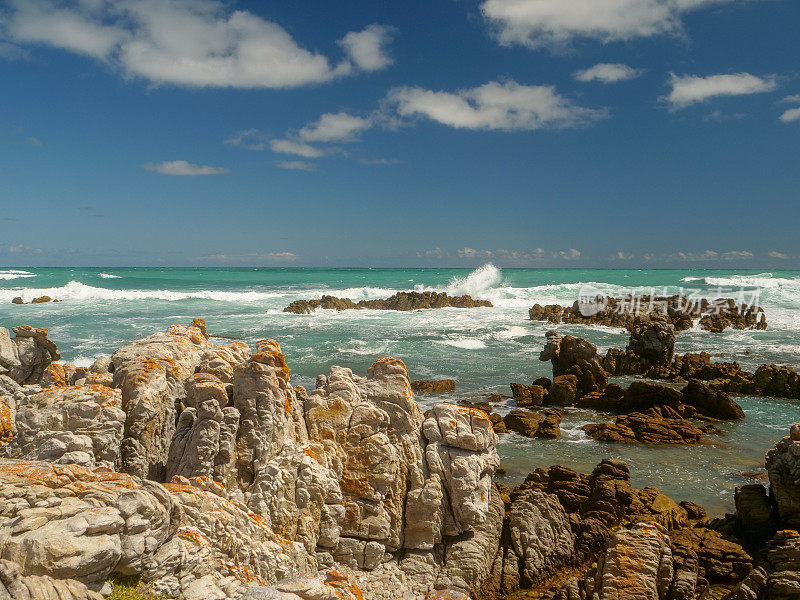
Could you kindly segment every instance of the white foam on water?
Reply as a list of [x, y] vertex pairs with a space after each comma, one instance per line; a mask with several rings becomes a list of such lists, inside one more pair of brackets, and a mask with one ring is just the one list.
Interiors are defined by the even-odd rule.
[[104, 273], [98, 273], [98, 277], [105, 279], [120, 279], [121, 277], [122, 276], [112, 274]]
[[90, 300], [113, 300], [117, 301], [140, 300], [161, 300], [174, 301], [190, 299], [197, 299], [227, 302], [255, 302], [284, 296], [285, 293], [248, 291], [240, 292], [233, 292], [209, 290], [202, 290], [182, 292], [166, 290], [121, 290], [95, 287], [73, 280], [61, 287], [36, 289], [32, 288], [19, 288], [8, 290], [0, 290], [0, 302], [9, 302], [16, 296], [21, 296], [26, 302], [36, 297], [46, 295], [61, 300], [85, 301]]
[[12, 269], [8, 269], [6, 270], [0, 270], [0, 280], [12, 280], [16, 279], [25, 278], [36, 277], [36, 274], [32, 273], [28, 271]]
[[499, 340], [510, 340], [527, 336], [535, 335], [536, 333], [532, 328], [520, 326], [512, 326], [494, 333], [494, 337]]
[[446, 345], [462, 349], [473, 350], [483, 349], [486, 348], [486, 343], [481, 340], [473, 338], [459, 338], [455, 339], [435, 340], [435, 343]]

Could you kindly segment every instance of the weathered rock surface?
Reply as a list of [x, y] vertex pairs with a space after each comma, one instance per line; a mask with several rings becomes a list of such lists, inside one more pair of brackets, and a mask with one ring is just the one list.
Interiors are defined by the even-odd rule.
[[339, 298], [332, 296], [324, 296], [319, 300], [302, 300], [294, 301], [282, 311], [297, 314], [308, 314], [320, 308], [340, 311], [345, 310], [360, 309], [408, 311], [422, 309], [430, 309], [451, 307], [460, 308], [493, 307], [490, 301], [473, 299], [470, 295], [458, 296], [450, 296], [444, 292], [427, 292], [399, 292], [386, 299], [362, 300], [356, 303], [347, 298]]
[[98, 385], [80, 385], [69, 387], [51, 387], [33, 395], [25, 396], [16, 408], [16, 435], [0, 452], [9, 457], [48, 461], [58, 463], [72, 463], [90, 467], [101, 466], [113, 469], [118, 466], [125, 415], [121, 408], [121, 391]]
[[47, 329], [41, 328], [35, 329], [25, 324], [12, 329], [16, 337], [11, 338], [8, 329], [0, 326], [0, 375], [5, 375], [19, 384], [33, 384], [38, 383], [48, 365], [52, 362], [61, 358], [55, 343], [49, 339]]

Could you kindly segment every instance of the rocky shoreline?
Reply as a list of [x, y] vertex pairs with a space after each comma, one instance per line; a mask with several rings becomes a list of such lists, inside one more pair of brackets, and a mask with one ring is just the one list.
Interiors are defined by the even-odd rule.
[[298, 300], [293, 302], [282, 311], [297, 314], [309, 314], [318, 309], [324, 309], [341, 311], [346, 310], [384, 310], [407, 311], [425, 309], [448, 308], [446, 307], [463, 308], [492, 307], [492, 303], [486, 300], [473, 299], [470, 295], [456, 296], [450, 296], [445, 292], [399, 292], [385, 299], [365, 300], [355, 302], [348, 298], [340, 298], [328, 295], [323, 295], [320, 300]]
[[691, 329], [697, 322], [703, 330], [719, 333], [730, 327], [739, 330], [753, 329], [762, 330], [767, 328], [766, 315], [761, 307], [737, 303], [736, 299], [724, 298], [713, 300], [705, 298], [693, 300], [680, 296], [646, 296], [610, 297], [598, 297], [594, 302], [583, 305], [578, 301], [569, 307], [554, 304], [542, 306], [536, 303], [529, 311], [529, 319], [535, 321], [546, 321], [552, 324], [576, 324], [631, 328], [637, 317], [661, 315], [672, 325], [675, 331], [683, 331]]
[[[752, 389], [795, 398], [791, 371], [766, 368], [751, 374], [709, 360], [674, 356], [674, 324], [649, 317], [632, 325], [631, 343], [614, 364], [636, 365], [640, 374], [661, 373], [670, 385], [636, 381], [625, 390], [607, 379], [618, 370], [587, 341], [551, 332], [539, 359], [552, 362], [553, 377], [511, 387], [519, 408], [498, 422], [490, 401], [469, 407], [440, 402], [425, 414], [416, 402], [405, 364], [389, 357], [374, 362], [364, 377], [338, 366], [318, 376], [314, 391], [291, 385], [290, 370], [277, 342], [262, 339], [254, 351], [242, 341], [214, 347], [201, 319], [130, 343], [87, 368], [55, 363], [61, 357], [47, 330], [21, 326], [0, 334], [0, 599], [97, 600], [109, 594], [120, 577], [132, 578], [150, 593], [183, 600], [463, 599], [654, 600], [787, 600], [800, 594], [800, 424], [765, 455], [770, 488], [757, 484], [736, 488], [736, 513], [715, 519], [687, 500], [676, 502], [653, 488], [633, 489], [627, 464], [606, 458], [588, 475], [558, 465], [536, 470], [512, 490], [492, 479], [500, 465], [496, 449], [500, 428], [553, 437], [565, 407], [591, 404], [620, 415], [615, 423], [598, 424], [606, 437], [631, 431], [636, 442], [669, 444], [675, 431], [686, 444], [717, 420], [745, 417], [730, 395]], [[451, 391], [451, 382], [415, 382], [419, 392]], [[681, 378], [688, 381], [681, 391], [673, 387]]]

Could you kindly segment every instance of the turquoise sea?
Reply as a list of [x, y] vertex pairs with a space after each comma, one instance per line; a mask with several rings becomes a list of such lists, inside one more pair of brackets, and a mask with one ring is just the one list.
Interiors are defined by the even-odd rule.
[[[345, 365], [362, 374], [377, 357], [394, 356], [405, 360], [413, 378], [454, 378], [458, 389], [451, 398], [420, 396], [423, 407], [441, 399], [478, 399], [490, 392], [510, 393], [509, 382], [527, 382], [550, 373], [550, 364], [537, 360], [548, 325], [529, 321], [527, 311], [535, 303], [573, 304], [584, 284], [613, 295], [626, 291], [677, 293], [681, 288], [687, 293], [726, 297], [737, 291], [758, 292], [770, 325], [766, 331], [728, 331], [719, 335], [697, 330], [679, 333], [676, 352], [705, 350], [753, 369], [761, 363], [778, 363], [800, 368], [800, 271], [592, 270], [498, 269], [488, 264], [480, 269], [276, 269], [52, 268], [0, 267], [0, 326], [9, 327], [24, 323], [48, 328], [66, 360], [82, 366], [132, 340], [195, 317], [205, 317], [210, 334], [254, 342], [266, 336], [280, 341], [297, 384], [313, 387], [315, 376], [333, 365]], [[677, 500], [690, 499], [719, 514], [732, 508], [734, 485], [753, 482], [744, 474], [762, 466], [764, 452], [800, 420], [800, 402], [763, 398], [740, 398], [747, 415], [745, 422], [723, 425], [726, 434], [700, 446], [668, 448], [597, 444], [582, 433], [579, 426], [605, 417], [589, 411], [575, 410], [564, 417], [562, 439], [549, 441], [503, 436], [499, 450], [511, 484], [536, 467], [560, 463], [587, 472], [603, 457], [617, 457], [629, 462], [636, 486], [655, 485]], [[292, 300], [316, 298], [327, 293], [356, 300], [386, 297], [400, 290], [440, 290], [492, 300], [496, 308], [435, 310], [406, 313], [387, 311], [319, 311], [311, 316], [281, 313]], [[559, 330], [591, 339], [603, 352], [610, 346], [625, 348], [628, 333], [621, 329], [561, 325]], [[43, 294], [60, 300], [59, 304], [11, 305], [12, 297], [21, 296], [27, 301]]]

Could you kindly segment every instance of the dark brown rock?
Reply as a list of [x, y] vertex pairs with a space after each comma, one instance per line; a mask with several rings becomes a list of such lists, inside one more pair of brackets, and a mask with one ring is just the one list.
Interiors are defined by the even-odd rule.
[[541, 423], [544, 419], [543, 415], [535, 412], [524, 410], [512, 410], [503, 419], [505, 426], [508, 431], [512, 431], [526, 437], [533, 437], [537, 432]]
[[429, 393], [438, 394], [451, 393], [455, 391], [455, 380], [420, 380], [411, 382], [412, 392], [422, 394]]
[[44, 303], [48, 303], [53, 301], [51, 297], [46, 295], [32, 299], [31, 302], [33, 304]]
[[544, 388], [538, 385], [528, 385], [516, 383], [510, 383], [512, 393], [517, 405], [521, 407], [531, 407], [540, 406], [544, 403], [547, 392]]
[[707, 417], [725, 420], [740, 420], [745, 418], [745, 414], [741, 407], [725, 392], [717, 387], [711, 386], [698, 380], [691, 380], [681, 391], [683, 403], [695, 407], [699, 413]]
[[18, 296], [16, 297], [14, 297], [12, 301], [13, 304], [24, 304], [24, 301], [22, 297]]
[[356, 303], [347, 298], [339, 298], [332, 296], [324, 296], [319, 300], [300, 300], [292, 302], [284, 311], [299, 314], [307, 314], [319, 308], [339, 310], [363, 309], [407, 311], [422, 309], [429, 309], [450, 307], [461, 308], [492, 307], [491, 302], [484, 300], [477, 300], [468, 295], [453, 297], [444, 292], [427, 292], [399, 292], [386, 299], [362, 300]]

